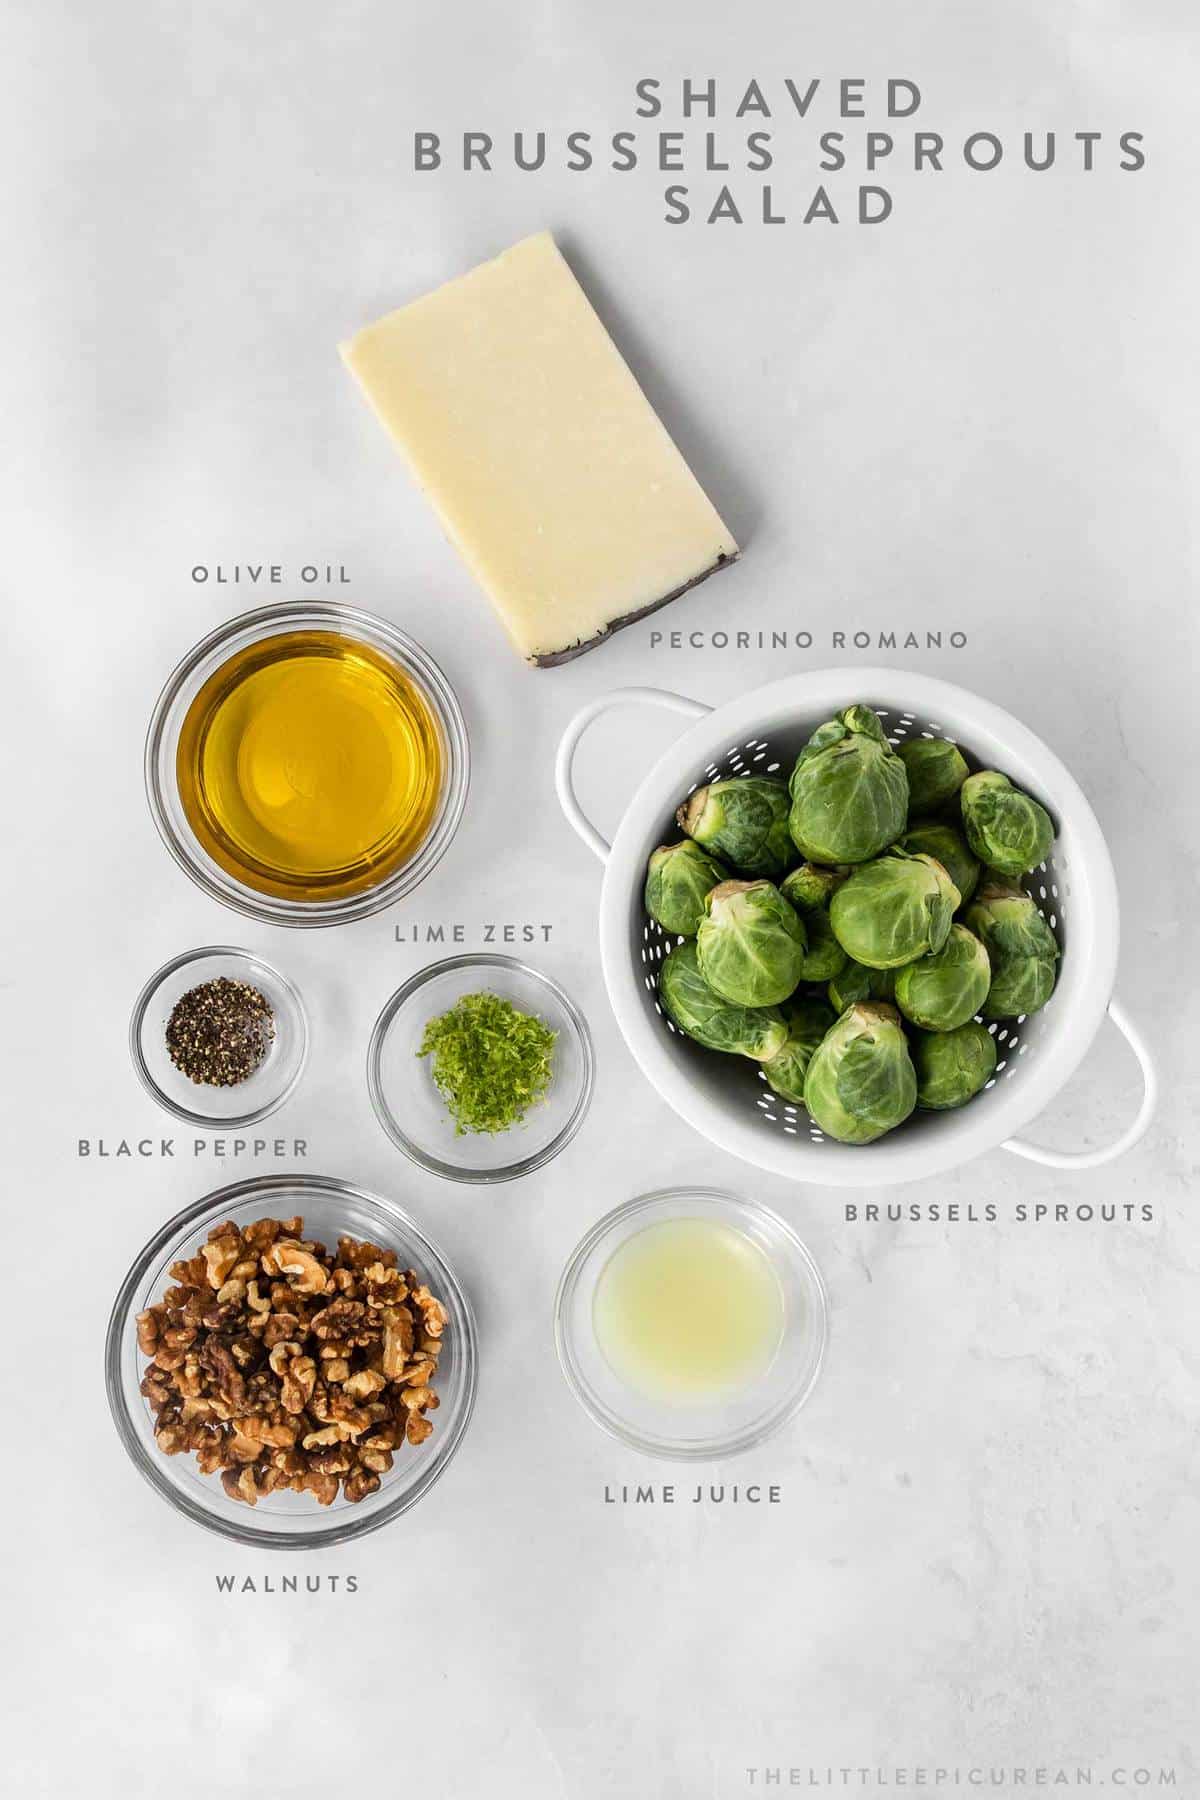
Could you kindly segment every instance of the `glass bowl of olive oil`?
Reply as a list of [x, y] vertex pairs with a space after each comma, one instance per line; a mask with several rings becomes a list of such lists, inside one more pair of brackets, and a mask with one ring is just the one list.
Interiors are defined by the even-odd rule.
[[468, 735], [457, 698], [436, 662], [404, 632], [355, 608], [316, 603], [266, 607], [227, 622], [200, 643], [171, 675], [154, 709], [146, 745], [146, 788], [157, 828], [172, 856], [208, 894], [246, 915], [272, 923], [299, 926], [331, 925], [364, 916], [411, 892], [443, 855], [461, 820], [469, 777]]
[[715, 1460], [758, 1446], [783, 1426], [808, 1399], [820, 1371], [827, 1338], [827, 1303], [822, 1277], [808, 1249], [785, 1221], [761, 1205], [715, 1189], [675, 1189], [640, 1196], [603, 1217], [579, 1244], [561, 1279], [555, 1307], [555, 1341], [566, 1381], [594, 1422], [618, 1439], [645, 1453], [678, 1460]]

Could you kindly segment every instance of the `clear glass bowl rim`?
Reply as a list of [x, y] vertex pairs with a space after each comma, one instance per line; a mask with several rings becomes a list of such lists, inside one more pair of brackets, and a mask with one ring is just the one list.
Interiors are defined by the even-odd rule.
[[[696, 1462], [722, 1460], [760, 1446], [793, 1418], [811, 1396], [824, 1364], [829, 1334], [827, 1290], [817, 1262], [794, 1228], [771, 1208], [723, 1189], [687, 1185], [656, 1190], [634, 1197], [606, 1213], [587, 1232], [571, 1254], [559, 1282], [554, 1305], [554, 1339], [560, 1367], [571, 1392], [594, 1423], [612, 1437], [645, 1454], [669, 1461]], [[759, 1222], [786, 1238], [812, 1285], [820, 1315], [816, 1352], [805, 1380], [761, 1420], [727, 1438], [682, 1443], [637, 1431], [604, 1405], [590, 1389], [575, 1358], [565, 1316], [587, 1258], [615, 1224], [668, 1201], [691, 1199], [718, 1203]]]
[[[297, 1088], [307, 1065], [310, 1037], [308, 1018], [300, 992], [275, 966], [253, 952], [233, 945], [213, 945], [185, 951], [162, 966], [145, 983], [134, 1004], [129, 1027], [129, 1048], [135, 1071], [145, 1091], [169, 1113], [187, 1124], [220, 1131], [239, 1128], [259, 1122], [277, 1110]], [[266, 971], [274, 982], [287, 993], [296, 1009], [302, 1035], [298, 1063], [293, 1075], [276, 1097], [250, 1112], [217, 1118], [183, 1107], [168, 1096], [155, 1081], [142, 1053], [140, 1035], [142, 1022], [153, 995], [164, 981], [189, 963], [215, 956], [231, 957]]]
[[[590, 1107], [595, 1082], [595, 1057], [590, 1031], [583, 1013], [561, 986], [545, 973], [515, 958], [483, 952], [444, 959], [416, 972], [386, 1002], [372, 1031], [367, 1054], [367, 1084], [372, 1105], [382, 1129], [397, 1148], [426, 1171], [459, 1182], [475, 1185], [495, 1184], [522, 1177], [544, 1166], [562, 1151], [578, 1133]], [[583, 1063], [583, 1079], [578, 1100], [562, 1129], [539, 1151], [496, 1169], [470, 1170], [429, 1155], [404, 1134], [384, 1095], [380, 1069], [383, 1047], [389, 1030], [400, 1009], [429, 982], [443, 974], [467, 967], [509, 969], [519, 973], [552, 992], [574, 1027]]]
[[[282, 602], [237, 615], [214, 628], [184, 656], [167, 678], [153, 708], [145, 742], [144, 775], [148, 803], [158, 833], [173, 859], [204, 892], [241, 914], [266, 923], [317, 929], [369, 916], [411, 892], [440, 861], [457, 832], [466, 803], [470, 776], [470, 745], [465, 720], [456, 693], [435, 659], [405, 631], [369, 612], [338, 603], [313, 601]], [[437, 819], [413, 857], [376, 886], [347, 897], [325, 901], [300, 902], [254, 892], [206, 858], [188, 831], [176, 823], [159, 766], [166, 738], [185, 684], [208, 659], [244, 638], [247, 644], [307, 626], [361, 639], [388, 653], [416, 680], [435, 713], [443, 739], [447, 762], [445, 791]], [[172, 771], [166, 777], [174, 791]]]
[[[472, 1306], [445, 1256], [402, 1207], [368, 1190], [336, 1178], [303, 1174], [253, 1177], [210, 1192], [169, 1219], [138, 1253], [122, 1283], [111, 1312], [105, 1343], [105, 1384], [109, 1407], [119, 1435], [135, 1467], [152, 1488], [182, 1514], [213, 1533], [255, 1548], [303, 1550], [329, 1547], [368, 1535], [414, 1506], [440, 1478], [459, 1449], [474, 1410], [478, 1381], [478, 1337]], [[346, 1196], [383, 1215], [388, 1228], [402, 1227], [444, 1271], [459, 1333], [464, 1373], [464, 1398], [439, 1458], [392, 1502], [366, 1515], [327, 1515], [310, 1530], [282, 1534], [253, 1524], [251, 1513], [245, 1525], [219, 1517], [176, 1489], [140, 1439], [131, 1420], [121, 1365], [124, 1340], [136, 1324], [131, 1305], [154, 1260], [176, 1239], [191, 1235], [199, 1225], [217, 1220], [226, 1209], [254, 1195], [268, 1203], [272, 1194], [286, 1190], [317, 1191], [327, 1198]]]

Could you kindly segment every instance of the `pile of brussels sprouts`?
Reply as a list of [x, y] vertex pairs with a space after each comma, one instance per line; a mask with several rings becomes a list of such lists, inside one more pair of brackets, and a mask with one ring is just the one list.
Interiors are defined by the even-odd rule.
[[824, 1135], [848, 1144], [868, 1144], [902, 1123], [916, 1107], [936, 1111], [961, 1107], [977, 1095], [995, 1073], [996, 1043], [983, 1022], [1036, 1013], [1050, 997], [1057, 975], [1058, 944], [1020, 878], [1046, 860], [1054, 827], [1044, 807], [995, 770], [972, 772], [954, 743], [924, 736], [892, 748], [873, 709], [855, 704], [818, 728], [800, 753], [789, 781], [754, 775], [717, 781], [694, 792], [676, 816], [685, 838], [652, 852], [645, 887], [646, 909], [665, 931], [684, 940], [661, 966], [658, 995], [675, 1027], [709, 1049], [753, 1058], [776, 1093], [805, 1109]]

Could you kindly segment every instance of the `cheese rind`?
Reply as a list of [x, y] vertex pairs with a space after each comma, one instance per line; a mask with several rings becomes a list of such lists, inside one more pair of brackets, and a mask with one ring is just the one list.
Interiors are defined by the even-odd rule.
[[590, 648], [610, 632], [659, 607], [737, 557], [738, 547], [641, 390], [548, 233], [541, 233], [363, 330], [341, 349], [343, 357], [384, 426], [407, 458], [447, 532], [528, 661], [548, 667]]

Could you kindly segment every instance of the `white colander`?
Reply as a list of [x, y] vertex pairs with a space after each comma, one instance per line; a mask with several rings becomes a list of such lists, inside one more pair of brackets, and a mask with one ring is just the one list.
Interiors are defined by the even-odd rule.
[[[1155, 1107], [1156, 1083], [1150, 1052], [1112, 995], [1118, 947], [1118, 901], [1112, 865], [1098, 822], [1077, 783], [1049, 748], [1007, 712], [957, 686], [903, 670], [842, 668], [801, 674], [773, 683], [716, 710], [673, 693], [649, 687], [620, 688], [584, 707], [569, 724], [559, 747], [556, 777], [560, 803], [572, 827], [606, 865], [600, 904], [600, 945], [606, 985], [618, 1024], [644, 1074], [679, 1114], [718, 1146], [774, 1173], [828, 1185], [863, 1187], [901, 1182], [943, 1171], [996, 1146], [1055, 1168], [1090, 1169], [1118, 1157], [1144, 1133]], [[846, 1147], [823, 1137], [803, 1111], [776, 1096], [753, 1061], [707, 1052], [674, 1030], [657, 998], [658, 969], [677, 943], [646, 917], [642, 897], [647, 858], [657, 845], [678, 840], [675, 809], [699, 784], [754, 772], [786, 774], [814, 726], [856, 700], [874, 705], [893, 743], [925, 733], [957, 741], [975, 766], [998, 768], [1047, 806], [1058, 826], [1053, 856], [1025, 881], [1063, 949], [1058, 985], [1047, 1006], [1036, 1015], [991, 1026], [999, 1052], [995, 1078], [975, 1101], [955, 1112], [915, 1113], [903, 1126], [868, 1147]], [[1071, 1153], [1043, 1149], [1014, 1135], [1042, 1111], [1079, 1065], [1106, 1012], [1128, 1041], [1140, 1066], [1145, 1090], [1135, 1120], [1107, 1147]], [[580, 736], [600, 714], [632, 703], [649, 703], [682, 714], [694, 723], [648, 774], [630, 803], [611, 847], [584, 815], [574, 792], [573, 763]]]

